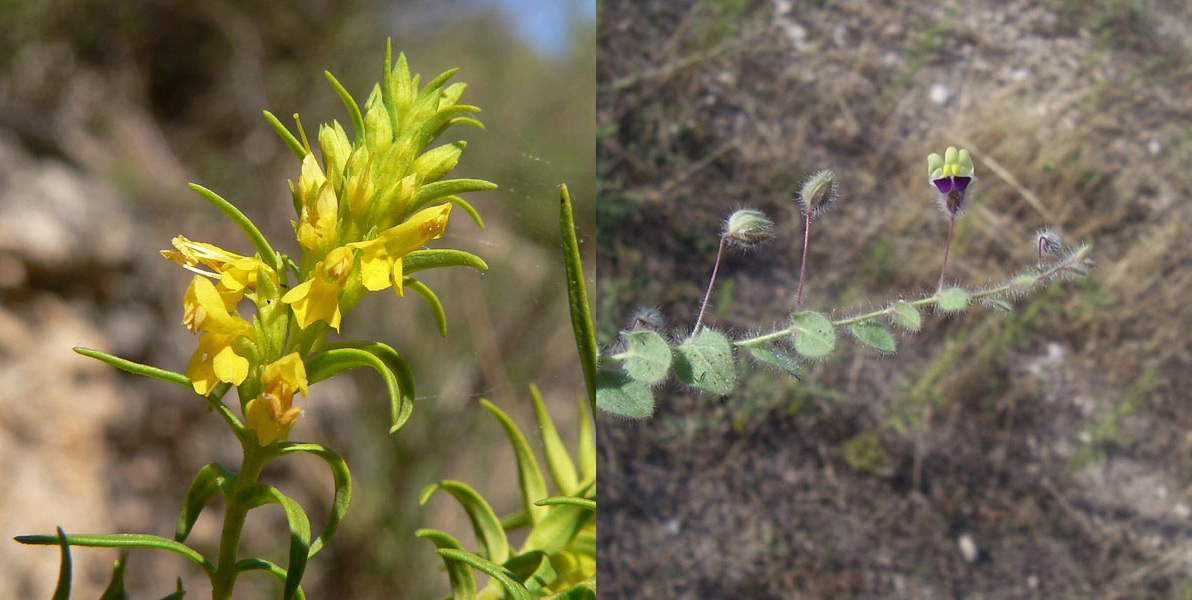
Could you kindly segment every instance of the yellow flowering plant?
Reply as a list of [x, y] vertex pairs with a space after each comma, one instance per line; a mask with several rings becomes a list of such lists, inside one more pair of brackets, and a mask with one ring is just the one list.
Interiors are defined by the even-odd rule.
[[[412, 414], [415, 390], [412, 372], [400, 352], [379, 341], [327, 341], [331, 330], [339, 331], [344, 317], [367, 293], [392, 288], [398, 297], [411, 288], [426, 301], [442, 334], [446, 335], [445, 313], [435, 292], [412, 276], [423, 270], [453, 266], [488, 269], [481, 257], [458, 249], [423, 247], [443, 236], [453, 211], [463, 211], [483, 228], [478, 212], [460, 195], [497, 187], [480, 179], [447, 179], [466, 145], [463, 141], [430, 147], [452, 124], [482, 125], [473, 116], [480, 108], [459, 102], [466, 85], [448, 82], [457, 70], [449, 70], [420, 85], [420, 75], [411, 74], [404, 53], [394, 60], [387, 44], [383, 76], [361, 107], [330, 73], [326, 74], [349, 113], [353, 137], [336, 120], [318, 127], [319, 160], [296, 114], [297, 135], [267, 111], [263, 114], [301, 164], [297, 180], [289, 183], [296, 217], [292, 224], [300, 252], [295, 258], [278, 253], [253, 222], [219, 194], [193, 183], [191, 188], [230, 218], [245, 234], [255, 252], [246, 256], [178, 235], [162, 256], [195, 273], [183, 297], [182, 324], [197, 337], [197, 347], [182, 373], [140, 364], [84, 347], [75, 351], [132, 372], [191, 388], [219, 415], [243, 447], [243, 460], [238, 471], [213, 462], [199, 470], [183, 501], [173, 539], [143, 534], [68, 534], [19, 536], [19, 543], [62, 546], [62, 567], [55, 599], [70, 596], [70, 546], [151, 547], [173, 551], [191, 560], [207, 574], [216, 600], [231, 598], [238, 574], [261, 570], [279, 579], [285, 600], [304, 597], [300, 584], [307, 561], [326, 545], [345, 516], [352, 496], [351, 475], [343, 458], [328, 447], [288, 439], [312, 385], [354, 367], [370, 367], [384, 379], [389, 401], [391, 434], [403, 426]], [[517, 450], [525, 511], [506, 520], [484, 520], [483, 551], [467, 553], [446, 533], [424, 530], [447, 562], [455, 598], [594, 597], [595, 452], [587, 410], [581, 423], [580, 478], [535, 392], [543, 445], [559, 495], [550, 496], [524, 437], [497, 407], [485, 403], [506, 429]], [[321, 458], [332, 471], [335, 487], [331, 513], [316, 537], [303, 507], [278, 489], [258, 480], [263, 466], [278, 457], [304, 452]], [[287, 517], [290, 543], [288, 565], [240, 556], [240, 537], [249, 510], [271, 503], [279, 504]], [[572, 275], [573, 322], [592, 342], [580, 345], [587, 376], [594, 371], [596, 358], [568, 199], [564, 188], [564, 237], [571, 233], [567, 266]], [[217, 556], [208, 557], [185, 543], [199, 515], [218, 492], [225, 506]], [[428, 489], [445, 489], [461, 500], [470, 514], [494, 514], [480, 495], [456, 482], [441, 482]], [[509, 553], [504, 530], [530, 525], [531, 534], [518, 554]], [[106, 597], [123, 597], [124, 557], [117, 562]], [[490, 573], [495, 584], [478, 593], [470, 568]], [[239, 411], [224, 401], [233, 385], [238, 393]], [[586, 409], [592, 409], [595, 396], [591, 385]]]

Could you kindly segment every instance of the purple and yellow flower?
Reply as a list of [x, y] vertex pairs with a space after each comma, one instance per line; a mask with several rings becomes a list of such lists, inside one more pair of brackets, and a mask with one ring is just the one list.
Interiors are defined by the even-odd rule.
[[929, 155], [927, 160], [929, 179], [939, 192], [941, 205], [945, 210], [952, 214], [958, 213], [962, 208], [967, 189], [975, 179], [973, 164], [968, 150], [960, 149], [949, 145], [943, 157], [934, 153]]

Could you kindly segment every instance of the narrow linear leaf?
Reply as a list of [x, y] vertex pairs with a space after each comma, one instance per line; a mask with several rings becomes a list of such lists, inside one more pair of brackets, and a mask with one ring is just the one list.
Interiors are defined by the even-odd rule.
[[650, 384], [655, 384], [666, 378], [672, 362], [672, 352], [665, 340], [656, 332], [646, 329], [631, 331], [622, 331], [621, 336], [626, 340], [626, 350], [619, 355], [623, 367], [628, 374], [635, 379]]
[[575, 488], [578, 482], [575, 466], [568, 452], [559, 435], [551, 417], [545, 406], [540, 392], [536, 385], [530, 384], [530, 393], [537, 423], [539, 436], [550, 474], [556, 488], [566, 493], [571, 493]]
[[264, 236], [252, 221], [233, 205], [214, 192], [196, 183], [188, 183], [189, 188], [202, 196], [222, 212], [239, 227], [249, 240], [259, 254], [262, 260], [277, 272], [283, 271], [284, 266], [278, 255], [273, 249]]
[[457, 206], [458, 206], [468, 214], [481, 230], [485, 230], [485, 225], [481, 216], [471, 203], [457, 196], [449, 196], [443, 199]]
[[598, 408], [618, 416], [633, 419], [642, 419], [653, 415], [655, 403], [653, 391], [648, 384], [634, 379], [622, 372], [602, 370], [597, 373], [594, 384], [596, 398], [595, 403]]
[[445, 197], [462, 193], [493, 190], [498, 187], [495, 183], [477, 179], [450, 179], [422, 185], [417, 190], [407, 210], [411, 213], [416, 211], [435, 201]]
[[[284, 585], [288, 575], [286, 569], [267, 560], [258, 558], [247, 558], [239, 561], [234, 565], [234, 571], [238, 572], [255, 571], [261, 571], [273, 576], [277, 580]], [[300, 585], [295, 594], [295, 600], [305, 600], [305, 595]], [[181, 582], [179, 579], [179, 588], [181, 591]]]
[[937, 302], [940, 309], [945, 312], [958, 312], [966, 310], [971, 302], [971, 298], [968, 292], [960, 288], [954, 287], [947, 288], [939, 292]]
[[596, 518], [596, 513], [583, 507], [568, 505], [555, 505], [549, 512], [544, 520], [530, 531], [520, 550], [522, 552], [533, 549], [541, 550], [549, 554], [553, 554], [569, 546], [586, 525]]
[[566, 505], [575, 506], [595, 512], [597, 509], [597, 505], [596, 501], [584, 498], [569, 496], [554, 496], [537, 500], [536, 504], [540, 506], [559, 505]]
[[[591, 412], [594, 413], [597, 405], [597, 391], [596, 382], [599, 353], [588, 298], [580, 251], [576, 233], [571, 198], [566, 185], [560, 185], [560, 231], [563, 248], [571, 320], [585, 380]], [[650, 393], [650, 413], [653, 409], [653, 399]]]
[[917, 307], [908, 302], [901, 300], [897, 300], [891, 304], [893, 321], [900, 326], [910, 331], [918, 331], [921, 327], [922, 321], [921, 314]]
[[508, 532], [514, 530], [531, 525], [530, 524], [529, 516], [524, 509], [516, 512], [502, 517], [500, 517], [500, 526]]
[[192, 390], [192, 384], [189, 378], [183, 374], [138, 363], [100, 351], [76, 345], [72, 350], [81, 355], [96, 359], [130, 373], [154, 378], [179, 385]]
[[183, 586], [181, 577], [177, 577], [176, 590], [172, 593], [162, 598], [161, 600], [182, 600], [185, 596], [185, 590]]
[[852, 333], [860, 342], [881, 352], [886, 353], [892, 353], [896, 351], [896, 344], [891, 334], [881, 324], [871, 321], [865, 321], [854, 324], [850, 329]]
[[323, 460], [331, 470], [335, 487], [332, 505], [329, 517], [319, 536], [311, 543], [308, 556], [312, 557], [325, 547], [328, 540], [333, 536], [346, 514], [351, 500], [352, 490], [351, 476], [347, 465], [343, 458], [334, 451], [317, 444], [309, 443], [284, 442], [279, 445], [280, 454], [297, 453], [309, 453]]
[[532, 597], [526, 588], [512, 578], [511, 574], [499, 564], [480, 556], [466, 551], [448, 548], [440, 548], [436, 551], [443, 557], [462, 562], [487, 574], [497, 580], [506, 591], [510, 600], [532, 600]]
[[556, 594], [543, 596], [541, 600], [596, 600], [597, 597], [593, 580], [588, 580], [579, 583]]
[[749, 350], [752, 357], [757, 361], [771, 367], [790, 375], [797, 379], [801, 379], [801, 369], [797, 361], [788, 354], [778, 349], [771, 345], [763, 346], [748, 346]]
[[[594, 435], [594, 426], [590, 407], [585, 398], [579, 399], [578, 448], [579, 476], [585, 480], [595, 480], [596, 474], [597, 456]], [[653, 413], [653, 397], [651, 392], [650, 399], [650, 412]]]
[[[476, 600], [477, 587], [471, 566], [466, 563], [446, 557], [442, 557], [446, 566], [451, 584], [452, 600]], [[430, 540], [438, 548], [462, 550], [460, 543], [447, 533], [441, 531], [429, 529], [419, 529], [414, 532], [417, 537]]]
[[487, 263], [479, 257], [471, 253], [453, 249], [425, 249], [410, 252], [402, 258], [404, 273], [408, 275], [420, 271], [435, 268], [457, 266], [465, 266], [475, 268], [482, 271], [488, 269]]
[[309, 520], [305, 512], [297, 502], [273, 487], [262, 483], [257, 483], [242, 490], [239, 500], [253, 507], [275, 502], [279, 504], [285, 513], [290, 533], [290, 552], [284, 583], [283, 600], [291, 600], [295, 597], [306, 566], [310, 545], [310, 529]]
[[481, 399], [480, 403], [499, 421], [514, 449], [518, 471], [519, 486], [524, 510], [528, 513], [532, 524], [537, 525], [547, 513], [545, 508], [534, 504], [534, 502], [548, 495], [545, 481], [539, 465], [525, 437], [505, 412], [486, 399]]
[[218, 463], [212, 463], [201, 468], [189, 487], [184, 499], [177, 523], [174, 539], [179, 542], [184, 542], [191, 531], [198, 517], [209, 500], [215, 493], [223, 488], [227, 481], [235, 482], [236, 476]]
[[[157, 548], [172, 551], [185, 557], [203, 568], [209, 575], [214, 573], [215, 566], [200, 553], [184, 544], [159, 536], [144, 534], [68, 534], [66, 538], [67, 543], [73, 546], [96, 547], [146, 547]], [[53, 535], [24, 535], [13, 538], [19, 543], [31, 545], [54, 545], [59, 543], [58, 537]]]
[[265, 110], [263, 113], [266, 119], [280, 138], [300, 162], [305, 158], [306, 151], [299, 140], [269, 111]]
[[720, 395], [730, 394], [735, 386], [736, 373], [731, 345], [723, 334], [709, 328], [704, 328], [675, 348], [675, 371], [678, 378], [689, 385]]
[[129, 597], [125, 588], [124, 575], [127, 563], [128, 555], [128, 551], [122, 551], [120, 555], [114, 563], [112, 574], [108, 585], [101, 596], [99, 600], [127, 600]]
[[485, 549], [485, 556], [496, 563], [504, 563], [510, 555], [508, 540], [492, 508], [479, 493], [465, 483], [451, 480], [445, 480], [427, 486], [421, 493], [420, 504], [424, 505], [435, 491], [442, 490], [448, 492], [462, 505], [470, 520], [477, 538]]
[[[330, 71], [324, 71], [325, 75], [332, 85], [345, 107], [348, 111], [354, 128], [355, 144], [358, 145], [364, 143], [364, 121], [358, 104]], [[298, 158], [302, 160], [304, 156]]]
[[834, 349], [836, 334], [831, 322], [821, 313], [810, 311], [806, 311], [792, 314], [792, 321], [794, 344], [796, 351], [807, 358], [821, 358], [827, 356]]
[[431, 289], [421, 282], [411, 277], [403, 277], [403, 285], [415, 290], [425, 300], [432, 312], [441, 335], [446, 338], [447, 332], [447, 324], [445, 311], [438, 297]]
[[365, 366], [373, 368], [381, 375], [387, 388], [390, 404], [391, 422], [390, 433], [395, 432], [405, 423], [412, 411], [413, 387], [409, 387], [408, 401], [398, 380], [398, 376], [387, 361], [378, 356], [376, 352], [387, 348], [400, 361], [400, 357], [391, 348], [379, 343], [342, 342], [323, 345], [326, 349], [307, 358], [305, 363], [308, 379], [311, 384], [324, 380], [347, 369]]
[[71, 591], [72, 569], [72, 560], [68, 540], [61, 527], [58, 527], [55, 540], [60, 546], [60, 568], [55, 590], [52, 596], [53, 600], [69, 600]]

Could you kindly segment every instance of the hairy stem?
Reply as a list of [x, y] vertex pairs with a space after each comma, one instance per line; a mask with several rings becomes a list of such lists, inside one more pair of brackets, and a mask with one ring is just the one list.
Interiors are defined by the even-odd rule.
[[692, 335], [698, 333], [709, 301], [718, 271], [722, 256], [728, 237], [727, 235], [722, 235], [720, 241], [712, 273], [705, 295], [701, 304], [699, 314], [693, 330]]
[[805, 278], [807, 254], [809, 237], [809, 231], [812, 212], [808, 209], [805, 221], [805, 231], [800, 272], [797, 296], [796, 311], [802, 310], [803, 302], [803, 291]]
[[943, 289], [946, 270], [954, 231], [955, 219], [955, 213], [950, 213], [950, 218], [948, 234], [943, 262], [937, 288], [938, 291]]

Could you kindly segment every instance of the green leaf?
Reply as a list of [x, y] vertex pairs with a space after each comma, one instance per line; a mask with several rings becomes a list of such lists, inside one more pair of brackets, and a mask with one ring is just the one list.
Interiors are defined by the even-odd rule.
[[423, 270], [435, 268], [455, 266], [466, 266], [482, 270], [488, 270], [488, 265], [480, 257], [468, 252], [452, 249], [424, 249], [410, 252], [402, 258], [404, 274], [408, 275]]
[[[149, 547], [169, 550], [185, 557], [203, 568], [209, 575], [214, 573], [215, 566], [201, 554], [184, 544], [159, 536], [144, 534], [71, 534], [66, 536], [66, 542], [73, 546], [98, 547]], [[15, 537], [16, 542], [32, 545], [50, 545], [59, 544], [59, 538], [54, 535], [25, 535]]]
[[954, 287], [944, 289], [938, 293], [937, 302], [940, 309], [945, 312], [958, 312], [966, 310], [971, 300], [969, 293], [961, 288]]
[[864, 321], [852, 325], [850, 329], [856, 339], [864, 344], [884, 353], [892, 353], [896, 351], [896, 343], [892, 336], [881, 324], [871, 321]]
[[[335, 89], [337, 94], [348, 111], [354, 128], [355, 144], [358, 145], [364, 142], [364, 123], [361, 111], [357, 103], [330, 71], [324, 71], [325, 75]], [[299, 156], [299, 160], [304, 160], [304, 156]]]
[[317, 444], [309, 443], [283, 442], [278, 446], [278, 451], [282, 454], [303, 452], [317, 456], [325, 462], [332, 472], [335, 490], [330, 514], [327, 522], [320, 534], [313, 542], [310, 547], [308, 556], [312, 557], [325, 547], [328, 540], [333, 536], [346, 514], [351, 499], [352, 491], [351, 475], [347, 465], [343, 458], [334, 451]]
[[[578, 445], [577, 455], [579, 464], [579, 474], [582, 479], [595, 481], [597, 458], [593, 422], [588, 403], [581, 398], [579, 402]], [[650, 400], [652, 406], [653, 397], [651, 393]]]
[[984, 297], [983, 301], [994, 308], [1008, 313], [1013, 312], [1013, 306], [1008, 302], [1000, 298], [988, 297]]
[[[443, 556], [451, 584], [452, 594], [452, 600], [475, 600], [477, 591], [475, 579], [470, 566], [466, 563]], [[420, 538], [429, 539], [438, 548], [462, 550], [460, 543], [447, 533], [441, 531], [429, 529], [420, 529], [415, 531], [415, 535]]]
[[621, 335], [626, 341], [627, 345], [625, 351], [617, 355], [616, 359], [620, 360], [625, 371], [633, 378], [649, 384], [655, 384], [665, 379], [670, 368], [672, 357], [671, 349], [664, 339], [656, 332], [646, 329], [631, 331], [622, 331]]
[[182, 600], [185, 596], [185, 590], [183, 586], [181, 577], [177, 578], [176, 591], [162, 598], [161, 600]]
[[107, 587], [100, 598], [100, 600], [127, 600], [129, 597], [125, 588], [124, 578], [124, 574], [127, 563], [128, 555], [128, 551], [122, 551], [119, 557], [114, 564], [111, 578]]
[[538, 506], [561, 505], [566, 505], [577, 506], [595, 512], [597, 509], [596, 501], [590, 499], [571, 496], [551, 496], [553, 497], [544, 498], [535, 502]]
[[458, 206], [468, 214], [481, 230], [485, 230], [485, 225], [479, 213], [472, 205], [472, 204], [457, 196], [450, 196], [443, 199], [457, 206]]
[[[239, 561], [234, 565], [233, 570], [238, 573], [249, 571], [262, 571], [271, 575], [284, 585], [288, 576], [287, 571], [283, 568], [267, 560], [258, 558], [247, 558]], [[300, 585], [297, 589], [295, 597], [296, 600], [305, 600], [305, 595]], [[179, 579], [179, 588], [181, 591], [181, 582]]]
[[776, 348], [772, 345], [767, 345], [763, 346], [747, 346], [752, 357], [759, 362], [786, 373], [798, 379], [801, 379], [801, 369], [797, 361], [788, 354]]
[[242, 230], [264, 262], [279, 273], [283, 271], [284, 266], [278, 255], [273, 249], [264, 236], [252, 221], [233, 205], [214, 192], [196, 183], [188, 183], [189, 187], [219, 209]]
[[596, 600], [597, 596], [594, 588], [594, 584], [589, 580], [577, 584], [556, 594], [548, 596], [544, 596], [541, 600]]
[[[52, 596], [53, 600], [69, 600], [71, 591], [72, 567], [72, 562], [68, 539], [61, 527], [57, 527], [56, 543], [60, 545], [60, 567], [59, 574], [55, 590]], [[17, 541], [22, 541], [19, 537]]]
[[462, 193], [497, 189], [497, 185], [488, 181], [476, 179], [451, 179], [425, 184], [419, 187], [415, 194], [407, 211], [410, 214], [432, 203], [445, 197]]
[[800, 354], [808, 358], [821, 358], [827, 356], [834, 348], [836, 337], [834, 328], [829, 320], [821, 313], [810, 311], [805, 311], [792, 314], [792, 326], [795, 350]]
[[462, 562], [487, 574], [499, 582], [506, 591], [510, 600], [532, 600], [532, 597], [525, 587], [513, 579], [511, 573], [496, 563], [478, 555], [462, 550], [447, 548], [440, 548], [436, 551], [444, 558]]
[[525, 510], [520, 510], [516, 512], [499, 518], [501, 527], [508, 532], [517, 529], [531, 525], [529, 517]]
[[577, 485], [578, 479], [574, 464], [558, 433], [551, 417], [546, 408], [539, 390], [536, 385], [530, 383], [530, 393], [538, 426], [538, 431], [544, 454], [551, 477], [557, 489], [565, 493], [571, 493]]
[[[566, 185], [560, 185], [560, 230], [563, 249], [571, 320], [585, 380], [591, 413], [594, 413], [597, 405], [597, 371], [599, 354], [586, 286], [574, 221], [571, 198]], [[650, 412], [652, 412], [653, 399], [650, 393]]]
[[897, 300], [891, 304], [893, 321], [900, 326], [910, 331], [917, 331], [921, 328], [922, 320], [920, 312], [915, 306], [908, 302], [901, 300]]
[[501, 563], [508, 559], [510, 552], [507, 537], [490, 505], [474, 489], [461, 481], [445, 480], [427, 486], [421, 493], [420, 504], [424, 505], [433, 493], [438, 490], [444, 490], [453, 496], [462, 505], [472, 524], [477, 539], [485, 548], [485, 556], [494, 562]]
[[363, 342], [342, 342], [323, 345], [328, 349], [314, 354], [307, 358], [305, 363], [308, 379], [311, 384], [321, 381], [350, 368], [366, 366], [375, 369], [382, 377], [386, 386], [390, 403], [391, 421], [390, 434], [396, 431], [407, 421], [412, 408], [414, 394], [411, 377], [407, 388], [409, 392], [405, 395], [390, 360], [383, 359], [377, 354], [386, 349], [404, 365], [404, 362], [396, 352], [384, 344]]
[[599, 370], [596, 376], [594, 385], [596, 393], [596, 406], [605, 411], [624, 418], [639, 419], [651, 416], [654, 411], [655, 402], [652, 390], [648, 384], [634, 379], [622, 372], [603, 370]]
[[189, 389], [193, 389], [190, 379], [183, 374], [138, 363], [96, 350], [76, 345], [72, 350], [81, 355], [99, 360], [127, 372], [157, 379], [176, 384]]
[[306, 564], [309, 553], [311, 536], [309, 520], [305, 512], [298, 503], [272, 486], [260, 483], [255, 483], [241, 491], [237, 501], [247, 504], [251, 508], [274, 502], [278, 503], [285, 513], [290, 533], [290, 549], [282, 600], [290, 600], [295, 598]]
[[513, 579], [524, 585], [528, 592], [539, 592], [544, 590], [557, 580], [558, 575], [552, 565], [547, 554], [539, 550], [532, 550], [513, 557], [503, 565], [512, 575]]
[[198, 517], [207, 503], [216, 491], [222, 490], [225, 482], [235, 481], [236, 476], [218, 463], [211, 463], [200, 469], [184, 497], [182, 506], [176, 526], [174, 539], [179, 542], [184, 542], [191, 531]]
[[421, 282], [410, 277], [403, 277], [403, 285], [413, 289], [423, 297], [431, 310], [441, 335], [444, 337], [447, 335], [447, 328], [446, 315], [442, 305], [436, 294], [428, 287]]
[[532, 524], [538, 524], [546, 514], [546, 509], [533, 503], [548, 495], [545, 481], [538, 463], [525, 437], [508, 415], [486, 399], [481, 399], [480, 403], [495, 416], [503, 428], [514, 449], [518, 468], [519, 487], [521, 492], [523, 508], [529, 515]]
[[576, 537], [587, 523], [596, 518], [596, 513], [584, 507], [569, 505], [557, 505], [550, 509], [545, 519], [531, 530], [519, 552], [535, 549], [541, 550], [549, 554], [553, 554], [567, 547]]
[[685, 383], [716, 394], [723, 395], [731, 393], [735, 386], [736, 375], [731, 346], [726, 338], [718, 332], [708, 328], [704, 328], [675, 348], [675, 371], [678, 378]]
[[[301, 161], [305, 158], [306, 151], [299, 140], [269, 111], [265, 110], [263, 113], [266, 119], [291, 152]], [[362, 132], [362, 128], [357, 130]]]

